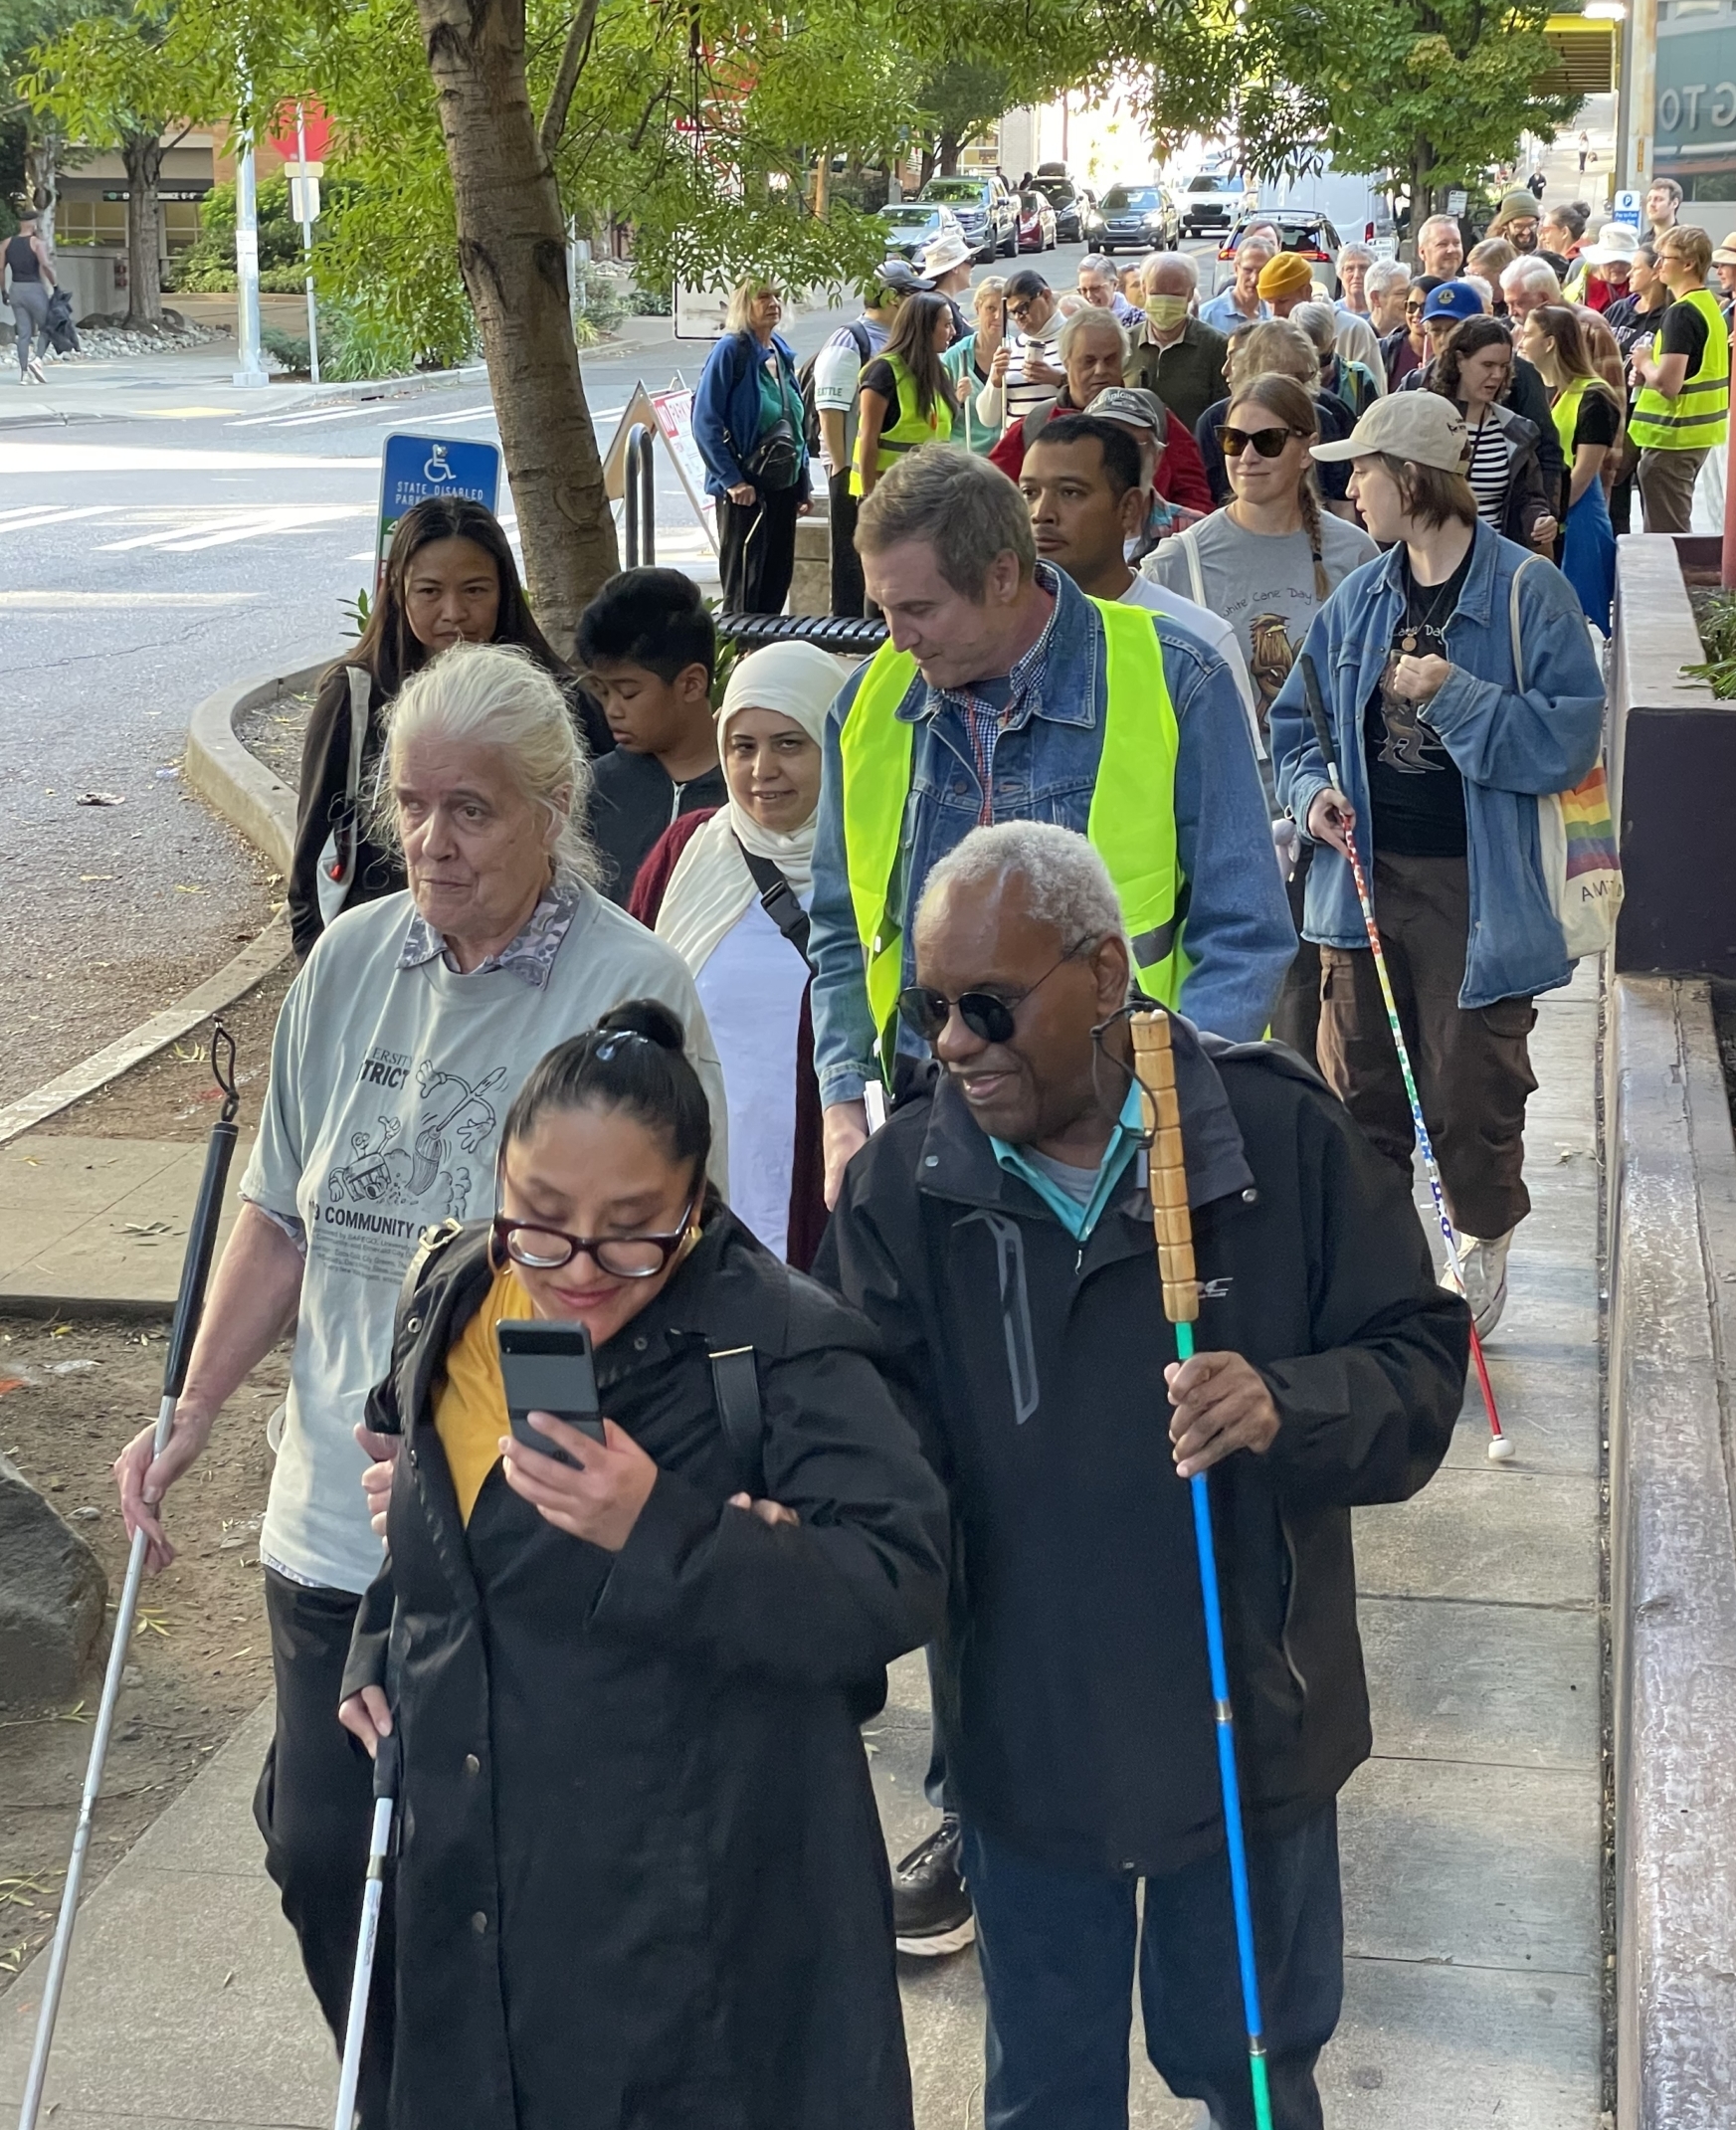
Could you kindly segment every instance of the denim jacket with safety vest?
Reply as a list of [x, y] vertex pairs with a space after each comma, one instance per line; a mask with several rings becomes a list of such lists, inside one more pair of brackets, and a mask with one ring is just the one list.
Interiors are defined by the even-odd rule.
[[[1260, 1036], [1296, 941], [1271, 849], [1269, 827], [1244, 709], [1229, 668], [1201, 640], [1165, 615], [1152, 615], [1179, 732], [1175, 801], [1178, 861], [1188, 891], [1186, 944], [1191, 963], [1179, 1007], [1198, 1025], [1237, 1041]], [[1102, 740], [1105, 693], [1104, 630], [1090, 603], [1063, 575], [1039, 565], [1058, 601], [1041, 677], [996, 742], [991, 805], [994, 821], [1039, 820], [1085, 832]], [[840, 734], [860, 685], [860, 671], [843, 688], [829, 712], [811, 912], [815, 1062], [824, 1105], [855, 1099], [875, 1074], [873, 1023], [866, 989], [863, 951], [851, 898], [844, 828]], [[916, 677], [896, 713], [915, 727], [904, 898], [904, 981], [911, 981], [910, 917], [932, 866], [978, 825], [983, 791], [959, 706]]]
[[[1579, 784], [1597, 759], [1606, 695], [1577, 594], [1558, 569], [1478, 522], [1467, 579], [1445, 632], [1450, 674], [1425, 712], [1464, 779], [1470, 930], [1459, 1006], [1468, 1010], [1558, 987], [1572, 975], [1543, 871], [1536, 798]], [[1371, 873], [1378, 848], [1371, 821], [1362, 718], [1387, 661], [1403, 599], [1402, 546], [1344, 578], [1313, 618], [1302, 655], [1312, 660], [1332, 723], [1337, 764], [1355, 815], [1359, 854]], [[1270, 709], [1269, 732], [1279, 798], [1299, 824], [1326, 783], [1323, 760], [1306, 711], [1299, 659]], [[1308, 874], [1303, 930], [1308, 939], [1341, 948], [1365, 948], [1368, 941], [1348, 862], [1336, 851], [1319, 847]], [[1523, 566], [1517, 613], [1526, 688], [1516, 688], [1510, 614], [1514, 574]]]

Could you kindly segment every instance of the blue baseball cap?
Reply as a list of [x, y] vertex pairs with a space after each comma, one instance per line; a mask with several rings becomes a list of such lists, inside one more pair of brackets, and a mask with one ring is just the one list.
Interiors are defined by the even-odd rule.
[[1437, 317], [1449, 317], [1456, 321], [1485, 314], [1481, 293], [1466, 280], [1454, 280], [1444, 283], [1429, 292], [1424, 304], [1423, 315], [1425, 322]]

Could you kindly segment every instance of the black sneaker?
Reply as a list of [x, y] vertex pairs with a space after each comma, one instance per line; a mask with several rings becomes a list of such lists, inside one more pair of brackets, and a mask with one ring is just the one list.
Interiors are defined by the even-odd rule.
[[975, 1939], [973, 1907], [960, 1870], [961, 1833], [959, 1819], [948, 1814], [933, 1833], [895, 1866], [892, 1876], [894, 1928], [898, 1952], [921, 1958], [939, 1957], [960, 1951]]

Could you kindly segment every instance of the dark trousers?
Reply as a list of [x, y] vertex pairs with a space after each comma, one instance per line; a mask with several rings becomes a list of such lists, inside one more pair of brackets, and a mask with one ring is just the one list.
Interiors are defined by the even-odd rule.
[[716, 498], [722, 609], [727, 612], [779, 614], [783, 609], [793, 577], [796, 521], [802, 491], [799, 485], [780, 491], [760, 491], [754, 504], [733, 504], [726, 495]]
[[866, 610], [866, 590], [861, 558], [854, 543], [860, 500], [850, 492], [850, 471], [829, 476], [830, 545], [830, 612], [837, 617], [862, 618]]
[[[267, 1868], [281, 1892], [283, 1911], [297, 1935], [305, 1973], [340, 2049], [346, 2028], [373, 1809], [372, 1764], [364, 1749], [336, 1720], [340, 1687], [359, 1598], [332, 1590], [303, 1588], [267, 1568], [265, 1578], [277, 1696], [276, 1728], [255, 1797], [255, 1818], [267, 1842]], [[395, 1959], [391, 1882], [388, 1876], [379, 1927], [358, 2092], [358, 2119], [363, 2130], [386, 2130], [394, 2020]]]
[[1619, 536], [1632, 531], [1632, 512], [1639, 466], [1639, 450], [1625, 436], [1618, 457], [1616, 478], [1609, 493], [1609, 508], [1613, 528]]
[[[1076, 1873], [1034, 1861], [966, 1827], [963, 1853], [988, 2008], [985, 2130], [1126, 2130], [1131, 1991], [1137, 1975], [1149, 2058], [1177, 2095], [1205, 2101], [1221, 2130], [1254, 2130], [1228, 1859], [1223, 1849], [1173, 1874], [1145, 1879], [1141, 1920], [1135, 1875]], [[1275, 2130], [1319, 2130], [1323, 2119], [1313, 2068], [1340, 2016], [1343, 1977], [1342, 1924], [1335, 1806], [1327, 1806], [1292, 1836], [1250, 1844], [1256, 1956]]]
[[[1481, 1010], [1459, 1008], [1469, 922], [1466, 861], [1456, 858], [1376, 857], [1373, 892], [1385, 957], [1450, 1216], [1461, 1234], [1489, 1240], [1508, 1233], [1531, 1209], [1522, 1174], [1526, 1100], [1537, 1084], [1529, 1064], [1527, 1039], [1537, 1017], [1529, 997], [1508, 998]], [[1410, 1175], [1415, 1141], [1414, 1123], [1371, 952], [1322, 947], [1322, 995], [1317, 1050], [1321, 1070], [1376, 1148]]]

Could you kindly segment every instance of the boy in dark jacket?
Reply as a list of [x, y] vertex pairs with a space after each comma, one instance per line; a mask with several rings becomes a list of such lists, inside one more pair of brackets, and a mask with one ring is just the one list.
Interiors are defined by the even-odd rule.
[[1124, 1016], [1130, 959], [1110, 878], [1084, 839], [1050, 825], [1015, 823], [975, 832], [933, 870], [916, 921], [916, 981], [899, 1009], [931, 1039], [941, 1069], [932, 1099], [902, 1106], [853, 1161], [817, 1268], [880, 1328], [953, 1501], [956, 1573], [937, 1670], [938, 1704], [990, 2009], [985, 2124], [1124, 2130], [1130, 1986], [1138, 1967], [1149, 2054], [1175, 2093], [1204, 2100], [1221, 2130], [1253, 2130], [1188, 1478], [1211, 1471], [1274, 2109], [1278, 2130], [1318, 2130], [1314, 2061], [1339, 2018], [1343, 1959], [1334, 1800], [1372, 1745], [1357, 1627], [1350, 1508], [1414, 1495], [1442, 1463], [1461, 1399], [1468, 1339], [1464, 1304], [1439, 1286], [1408, 1192], [1313, 1073], [1286, 1050], [1173, 1031], [1202, 1305], [1198, 1355], [1182, 1366], [1161, 1305]]

